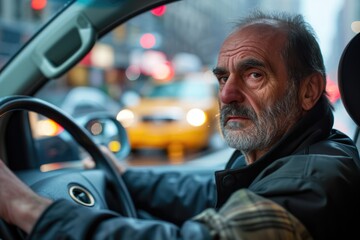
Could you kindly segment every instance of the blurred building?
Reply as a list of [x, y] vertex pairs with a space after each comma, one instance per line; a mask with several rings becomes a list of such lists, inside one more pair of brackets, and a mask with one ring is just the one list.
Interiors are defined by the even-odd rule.
[[29, 38], [37, 29], [40, 24], [51, 15], [56, 13], [59, 8], [67, 1], [63, 0], [57, 0], [53, 1], [43, 0], [0, 0], [0, 67], [7, 61], [9, 57], [15, 53]]
[[[276, 10], [276, 5], [273, 4], [273, 1], [261, 0], [238, 0], [236, 1], [190, 1], [172, 4], [178, 4], [177, 8], [169, 8], [169, 14], [165, 16], [165, 20], [169, 18], [169, 21], [165, 21], [164, 28], [167, 35], [165, 39], [169, 39], [164, 47], [168, 53], [173, 54], [182, 51], [197, 54], [205, 65], [215, 65], [217, 54], [215, 50], [219, 49], [224, 39], [229, 33], [239, 19], [249, 13], [248, 10], [250, 8], [255, 9], [263, 6], [270, 9]], [[279, 4], [288, 9], [296, 9], [297, 1], [279, 0]], [[192, 16], [185, 18], [182, 16]], [[208, 36], [212, 36], [210, 39]]]
[[[275, 5], [274, 1], [262, 0], [250, 0], [201, 1], [190, 1], [172, 2], [161, 14], [146, 13], [130, 21], [126, 25], [119, 27], [104, 38], [102, 42], [108, 45], [113, 57], [113, 62], [109, 64], [116, 68], [122, 68], [128, 66], [132, 54], [148, 50], [153, 50], [166, 53], [168, 59], [174, 58], [177, 53], [189, 53], [198, 57], [204, 66], [213, 66], [216, 61], [217, 52], [223, 40], [231, 30], [238, 19], [248, 13], [248, 9], [262, 8], [277, 10], [277, 6], [281, 5], [283, 9], [293, 11], [300, 8], [300, 1], [277, 0]], [[55, 14], [67, 1], [63, 0], [0, 0], [0, 66], [34, 33], [44, 20]], [[354, 18], [359, 18], [360, 2], [356, 0], [346, 0], [342, 10], [345, 14], [341, 14], [342, 19], [338, 22], [342, 26], [335, 26], [339, 31], [334, 40], [333, 46], [339, 46], [334, 48], [332, 55], [327, 64], [334, 70], [342, 50], [351, 37], [343, 26], [349, 26]], [[148, 45], [142, 46], [140, 40], [147, 33], [145, 40]], [[91, 66], [91, 60], [86, 63]]]

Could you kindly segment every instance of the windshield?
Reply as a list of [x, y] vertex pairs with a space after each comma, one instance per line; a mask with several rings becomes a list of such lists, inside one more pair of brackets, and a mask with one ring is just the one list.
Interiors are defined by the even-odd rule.
[[[148, 150], [160, 149], [164, 158], [178, 159], [182, 161], [227, 148], [219, 131], [218, 122], [217, 82], [212, 73], [217, 63], [217, 57], [221, 44], [234, 27], [237, 21], [257, 8], [266, 12], [279, 11], [302, 14], [307, 22], [314, 28], [323, 54], [327, 76], [327, 91], [335, 109], [335, 128], [354, 137], [355, 125], [346, 112], [341, 102], [337, 80], [338, 63], [342, 52], [348, 42], [357, 32], [356, 27], [360, 18], [360, 5], [357, 0], [243, 0], [239, 1], [229, 0], [184, 0], [155, 8], [136, 17], [115, 28], [102, 37], [79, 63], [65, 74], [49, 82], [37, 92], [35, 96], [55, 104], [75, 117], [105, 110], [125, 126], [132, 146], [132, 159], [141, 160], [138, 153], [144, 151], [147, 158], [139, 164], [150, 164]], [[1, 66], [49, 19], [64, 6], [66, 1], [56, 0], [41, 1], [27, 0], [2, 1], [0, 11], [0, 56]], [[159, 106], [153, 107], [146, 98], [159, 99]], [[98, 91], [104, 100], [96, 100], [94, 89]], [[70, 97], [69, 93], [79, 88], [82, 92], [76, 91], [76, 97]], [[30, 4], [36, 2], [44, 3], [39, 9]], [[206, 98], [214, 99], [201, 105], [199, 100]], [[170, 98], [181, 101], [170, 103], [164, 98]], [[191, 104], [184, 104], [183, 100], [190, 100]]]

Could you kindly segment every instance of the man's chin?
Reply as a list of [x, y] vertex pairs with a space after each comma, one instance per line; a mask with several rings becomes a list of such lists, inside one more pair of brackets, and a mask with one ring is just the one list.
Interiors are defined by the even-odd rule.
[[224, 127], [223, 131], [225, 134], [234, 135], [238, 135], [236, 136], [243, 135], [247, 135], [253, 131], [249, 125], [249, 127], [239, 126], [236, 127], [232, 126], [228, 126], [228, 125]]
[[252, 142], [257, 142], [258, 140], [259, 135], [254, 133], [256, 133], [256, 131], [254, 130], [249, 128], [243, 129], [245, 128], [238, 129], [240, 128], [234, 129], [225, 128], [223, 132], [223, 136], [227, 143], [229, 141], [236, 143], [247, 142], [245, 143]]

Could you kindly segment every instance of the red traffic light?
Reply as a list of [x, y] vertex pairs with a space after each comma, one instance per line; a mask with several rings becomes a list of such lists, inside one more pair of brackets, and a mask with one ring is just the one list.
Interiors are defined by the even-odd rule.
[[164, 15], [166, 11], [166, 7], [167, 6], [164, 5], [160, 6], [151, 10], [151, 13], [154, 15], [159, 17]]
[[47, 0], [31, 0], [31, 8], [34, 10], [38, 11], [42, 10], [46, 7], [47, 3]]

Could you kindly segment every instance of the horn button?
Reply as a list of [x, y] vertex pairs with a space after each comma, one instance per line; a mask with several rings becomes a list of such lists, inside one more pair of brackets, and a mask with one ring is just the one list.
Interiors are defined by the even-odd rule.
[[82, 187], [78, 186], [72, 186], [69, 188], [69, 192], [70, 196], [75, 202], [88, 207], [94, 206], [95, 202], [94, 198], [90, 192], [86, 189]]

